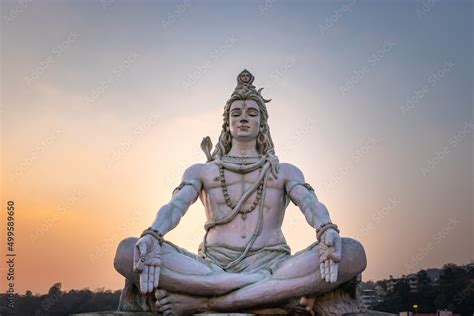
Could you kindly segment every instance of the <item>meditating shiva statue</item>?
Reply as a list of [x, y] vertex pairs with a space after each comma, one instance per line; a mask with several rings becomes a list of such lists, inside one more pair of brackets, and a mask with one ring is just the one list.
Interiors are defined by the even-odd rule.
[[[131, 312], [152, 312], [167, 315], [188, 315], [196, 313], [244, 312], [258, 314], [340, 314], [358, 312], [358, 303], [355, 289], [361, 273], [366, 268], [366, 258], [363, 246], [353, 239], [340, 237], [338, 226], [331, 222], [326, 206], [319, 201], [312, 186], [306, 183], [302, 172], [292, 164], [279, 162], [270, 133], [266, 101], [253, 84], [254, 76], [245, 69], [237, 77], [237, 86], [224, 107], [222, 131], [214, 149], [209, 136], [203, 139], [201, 145], [208, 162], [194, 164], [184, 171], [181, 184], [173, 191], [170, 202], [161, 207], [153, 223], [137, 238], [126, 238], [119, 244], [114, 262], [115, 269], [125, 277], [125, 286], [120, 299], [119, 310]], [[203, 241], [196, 255], [165, 239], [166, 234], [178, 225], [181, 218], [199, 197], [203, 205], [207, 219]], [[299, 207], [308, 222], [315, 230], [315, 242], [303, 250], [292, 255], [282, 232], [282, 227], [285, 211], [290, 201]]]

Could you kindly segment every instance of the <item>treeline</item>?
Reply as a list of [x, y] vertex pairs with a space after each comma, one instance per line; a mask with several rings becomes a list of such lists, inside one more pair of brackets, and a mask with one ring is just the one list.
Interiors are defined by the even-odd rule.
[[[383, 302], [373, 307], [374, 310], [389, 312], [398, 314], [401, 311], [413, 311], [413, 305], [417, 305], [417, 313], [432, 313], [438, 310], [448, 310], [452, 311], [456, 314], [466, 315], [470, 316], [474, 314], [474, 265], [460, 266], [453, 264], [447, 264], [442, 268], [438, 282], [434, 282], [428, 276], [426, 271], [422, 270], [417, 273], [417, 288], [416, 292], [410, 291], [410, 286], [407, 281], [399, 281], [395, 286], [393, 291], [388, 291]], [[386, 288], [388, 280], [375, 282], [379, 285]]]
[[50, 289], [48, 294], [40, 295], [33, 295], [31, 291], [27, 291], [24, 295], [15, 294], [15, 308], [13, 311], [7, 307], [7, 294], [0, 295], [0, 315], [18, 315], [25, 316], [29, 315], [36, 316], [60, 316], [75, 313], [116, 310], [118, 305], [119, 299], [121, 292], [120, 290], [115, 291], [100, 289], [94, 292], [88, 289], [79, 290], [61, 291], [61, 283], [56, 283]]
[[[417, 288], [416, 292], [410, 290], [410, 286], [407, 281], [398, 281], [395, 285], [393, 291], [386, 291], [383, 302], [370, 309], [383, 311], [397, 314], [401, 311], [413, 311], [413, 305], [418, 305], [417, 313], [431, 313], [446, 309], [462, 315], [474, 315], [474, 265], [464, 266], [458, 266], [454, 264], [447, 264], [442, 269], [439, 279], [435, 282], [428, 277], [426, 271], [422, 270], [417, 273]], [[15, 294], [15, 310], [13, 311], [7, 308], [8, 298], [6, 294], [0, 295], [0, 315], [13, 314], [17, 315], [50, 316], [59, 316], [79, 313], [116, 310], [118, 305], [121, 292], [120, 290], [115, 291], [99, 289], [94, 292], [88, 289], [79, 290], [61, 291], [61, 283], [56, 283], [49, 289], [48, 294], [40, 295], [33, 295], [31, 291], [27, 291], [24, 295]], [[363, 287], [373, 288], [377, 285], [387, 290], [389, 280], [364, 283]]]

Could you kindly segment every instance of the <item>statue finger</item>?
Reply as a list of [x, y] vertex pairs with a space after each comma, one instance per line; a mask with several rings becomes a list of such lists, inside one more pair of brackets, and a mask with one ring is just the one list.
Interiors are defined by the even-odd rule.
[[153, 287], [156, 288], [159, 286], [159, 282], [160, 272], [160, 266], [155, 266], [154, 273], [154, 280]]
[[333, 279], [335, 268], [335, 264], [333, 260], [329, 260], [330, 269], [329, 280], [330, 283], [333, 283]]
[[337, 238], [335, 244], [335, 250], [333, 254], [333, 255], [337, 260], [337, 262], [339, 262], [341, 258], [342, 248], [342, 240], [341, 238]]
[[332, 283], [336, 283], [337, 282], [338, 270], [338, 263], [334, 262], [333, 267], [332, 273], [331, 276], [331, 281]]
[[137, 245], [137, 246], [139, 250], [139, 255], [141, 256], [145, 256], [147, 253], [147, 248], [146, 243], [142, 242], [139, 242]]
[[141, 272], [141, 270], [138, 270], [137, 263], [138, 265], [139, 257], [140, 257], [138, 248], [136, 245], [134, 248], [134, 271], [137, 272]]
[[153, 285], [154, 281], [154, 273], [155, 267], [153, 266], [149, 266], [148, 277], [148, 291], [150, 292], [154, 289]]
[[328, 247], [333, 247], [334, 245], [334, 238], [332, 234], [328, 234], [328, 233], [327, 231], [324, 235], [325, 239], [325, 245]]
[[330, 280], [330, 266], [329, 261], [331, 260], [326, 260], [325, 263], [325, 271], [326, 269], [325, 278], [326, 282], [329, 282]]
[[140, 283], [140, 291], [141, 289], [142, 294], [146, 294], [149, 292], [148, 289], [148, 273], [149, 267], [146, 265], [145, 265], [142, 272], [140, 274], [140, 279], [139, 277]]
[[[142, 272], [145, 265], [146, 245], [140, 242], [135, 246], [134, 251], [134, 261], [135, 265], [134, 268], [135, 272]], [[144, 254], [141, 253], [145, 252], [144, 253]]]
[[339, 263], [341, 258], [340, 255], [339, 253], [339, 255], [335, 252], [333, 253], [332, 253], [327, 257], [330, 259], [334, 262], [337, 263]]
[[325, 266], [324, 261], [320, 260], [320, 274], [321, 280], [324, 280], [325, 278]]
[[138, 261], [136, 262], [135, 269], [136, 272], [140, 272], [140, 274], [143, 270], [145, 266], [145, 257], [139, 257]]
[[133, 257], [134, 263], [135, 265], [137, 261], [138, 261], [139, 255], [138, 247], [135, 245], [133, 253]]
[[328, 266], [326, 265], [327, 261], [328, 260], [324, 260], [323, 263], [323, 269], [324, 273], [323, 276], [323, 280], [326, 280], [327, 275], [329, 271], [328, 270]]

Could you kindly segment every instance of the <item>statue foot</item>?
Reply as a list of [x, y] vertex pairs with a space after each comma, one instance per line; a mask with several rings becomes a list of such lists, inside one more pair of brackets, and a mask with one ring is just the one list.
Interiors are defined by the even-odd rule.
[[165, 290], [161, 289], [155, 289], [156, 305], [156, 310], [166, 316], [171, 315], [188, 315], [194, 313], [199, 313], [207, 311], [207, 298], [190, 296], [186, 295], [171, 293]]
[[302, 296], [300, 299], [299, 303], [313, 316], [315, 315], [313, 309], [315, 301], [315, 299], [314, 297], [310, 297]]

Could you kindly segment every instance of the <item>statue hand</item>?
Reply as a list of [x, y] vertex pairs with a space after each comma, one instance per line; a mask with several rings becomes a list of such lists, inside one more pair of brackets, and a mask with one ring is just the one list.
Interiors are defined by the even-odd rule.
[[145, 235], [137, 241], [134, 251], [134, 271], [140, 273], [139, 279], [140, 281], [140, 289], [143, 294], [151, 293], [159, 285], [159, 281], [161, 261], [161, 246], [156, 238], [150, 235]]
[[333, 229], [328, 229], [321, 237], [321, 241], [318, 246], [319, 246], [320, 258], [320, 267], [321, 279], [327, 281], [325, 282], [334, 283], [337, 281], [338, 271], [338, 264], [341, 258], [341, 239], [337, 231]]

